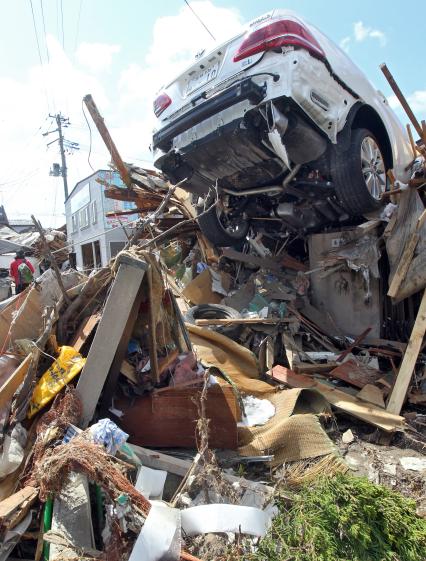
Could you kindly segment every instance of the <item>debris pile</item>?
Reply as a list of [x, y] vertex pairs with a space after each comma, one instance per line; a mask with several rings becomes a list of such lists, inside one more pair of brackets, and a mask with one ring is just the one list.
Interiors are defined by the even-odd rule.
[[[189, 560], [262, 559], [395, 558], [405, 561], [421, 561], [426, 545], [425, 458], [426, 390], [424, 340], [426, 321], [426, 269], [422, 266], [426, 233], [423, 187], [426, 183], [425, 163], [417, 167], [411, 185], [395, 186], [391, 201], [381, 213], [348, 227], [304, 235], [292, 231], [278, 237], [266, 232], [250, 236], [237, 248], [216, 249], [200, 231], [189, 196], [156, 173], [123, 163], [108, 135], [114, 163], [127, 187], [107, 186], [107, 196], [135, 202], [141, 218], [127, 247], [107, 265], [87, 275], [71, 270], [48, 269], [28, 290], [10, 299], [0, 312], [0, 377], [1, 421], [0, 490], [1, 558], [28, 559]], [[60, 255], [59, 237], [40, 234], [39, 252], [44, 259]], [[300, 530], [309, 527], [305, 544], [300, 542]], [[352, 477], [351, 471], [373, 481]], [[102, 120], [101, 134], [108, 134]], [[402, 498], [395, 490], [416, 500]]]

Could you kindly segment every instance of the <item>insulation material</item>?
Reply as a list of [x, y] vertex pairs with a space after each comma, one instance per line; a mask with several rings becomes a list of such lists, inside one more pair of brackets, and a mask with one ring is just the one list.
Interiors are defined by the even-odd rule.
[[12, 431], [10, 436], [8, 435], [5, 436], [0, 456], [0, 478], [2, 478], [16, 470], [21, 464], [24, 458], [24, 449], [27, 438], [27, 431], [22, 427], [20, 423], [17, 423]]
[[181, 514], [179, 510], [171, 508], [162, 503], [153, 502], [150, 509], [148, 516], [136, 541], [128, 561], [158, 561], [162, 560], [173, 561], [178, 561], [180, 557]]
[[167, 471], [152, 469], [145, 466], [141, 466], [135, 486], [136, 489], [145, 497], [149, 499], [153, 498], [162, 499], [162, 496], [167, 475]]
[[275, 407], [268, 399], [261, 399], [251, 396], [246, 396], [242, 398], [244, 409], [244, 413], [242, 421], [242, 426], [249, 426], [264, 425], [275, 413]]
[[243, 456], [259, 456], [274, 453], [273, 466], [279, 465], [285, 462], [317, 458], [336, 452], [335, 447], [321, 426], [317, 414], [330, 412], [329, 405], [319, 392], [308, 390], [293, 389], [282, 391], [269, 397], [276, 408], [276, 414], [265, 425], [258, 427], [239, 427], [239, 441], [241, 445], [238, 452]]
[[182, 529], [187, 535], [191, 536], [208, 533], [223, 533], [230, 532], [238, 534], [246, 534], [260, 537], [266, 534], [271, 518], [271, 512], [252, 507], [227, 504], [211, 504], [207, 505], [201, 505], [181, 511], [182, 521]]
[[76, 350], [71, 347], [66, 346], [62, 346], [59, 352], [59, 356], [49, 369], [45, 372], [38, 382], [35, 388], [29, 405], [28, 418], [32, 417], [55, 397], [63, 387], [75, 377], [82, 369], [86, 360]]

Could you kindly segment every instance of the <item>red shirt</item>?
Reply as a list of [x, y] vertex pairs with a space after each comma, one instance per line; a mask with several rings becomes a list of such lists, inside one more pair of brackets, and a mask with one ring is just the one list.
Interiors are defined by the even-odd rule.
[[19, 285], [20, 283], [18, 268], [21, 263], [25, 262], [33, 274], [34, 272], [34, 268], [32, 264], [26, 259], [21, 259], [17, 258], [19, 259], [14, 259], [10, 266], [10, 275], [14, 280], [16, 285]]

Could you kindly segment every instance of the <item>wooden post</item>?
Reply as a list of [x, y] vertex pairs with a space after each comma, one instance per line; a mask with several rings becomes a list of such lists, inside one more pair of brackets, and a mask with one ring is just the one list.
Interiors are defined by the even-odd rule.
[[[148, 267], [144, 261], [133, 259], [125, 262], [123, 257], [110, 293], [106, 302], [104, 311], [91, 346], [86, 362], [77, 385], [77, 389], [83, 402], [83, 413], [80, 427], [86, 428], [93, 416], [106, 380], [109, 374], [114, 378], [113, 366], [119, 368], [123, 360], [129, 336], [131, 332], [130, 323], [135, 319], [138, 309], [138, 298], [141, 288], [141, 284]], [[119, 360], [115, 360], [117, 353], [121, 355]], [[123, 341], [127, 336], [127, 342]]]
[[58, 284], [60, 289], [62, 293], [66, 304], [70, 304], [71, 300], [64, 286], [59, 268], [56, 262], [55, 258], [52, 253], [45, 237], [43, 229], [40, 222], [32, 215], [31, 216], [32, 220], [36, 228], [40, 235], [42, 241], [43, 247], [43, 252], [50, 262], [57, 279]]
[[426, 328], [426, 289], [422, 299], [413, 329], [400, 367], [399, 372], [387, 405], [387, 411], [395, 414], [399, 414], [404, 403], [413, 372], [422, 343]]
[[119, 172], [122, 180], [129, 189], [131, 186], [131, 181], [129, 172], [119, 153], [104, 121], [91, 95], [89, 94], [83, 98], [83, 100], [110, 154], [112, 161]]
[[420, 124], [416, 118], [409, 105], [406, 99], [398, 86], [394, 78], [384, 62], [380, 67], [387, 80], [410, 120], [417, 132], [419, 136], [423, 141], [426, 145], [426, 139], [424, 133]]

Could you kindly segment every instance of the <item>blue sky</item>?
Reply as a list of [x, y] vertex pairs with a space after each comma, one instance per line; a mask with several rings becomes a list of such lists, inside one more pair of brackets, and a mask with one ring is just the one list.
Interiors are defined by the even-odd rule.
[[[42, 62], [40, 66], [30, 0], [0, 1], [2, 16], [0, 23], [0, 87], [3, 95], [0, 110], [0, 148], [3, 164], [0, 174], [0, 196], [10, 216], [25, 218], [34, 211], [46, 226], [64, 223], [61, 179], [48, 176], [50, 164], [58, 160], [56, 145], [47, 150], [45, 143], [55, 135], [44, 138], [40, 133], [53, 127], [47, 113], [60, 111], [70, 117], [72, 125], [66, 131], [68, 139], [80, 142], [81, 150], [68, 157], [70, 186], [92, 172], [87, 156], [91, 145], [90, 163], [95, 169], [108, 166], [108, 155], [92, 126], [92, 143], [81, 107], [83, 94], [92, 93], [125, 159], [141, 164], [151, 158], [148, 147], [153, 124], [152, 99], [156, 90], [184, 65], [188, 64], [199, 49], [210, 44], [211, 39], [181, 0], [164, 0], [157, 2], [139, 0], [32, 0]], [[419, 3], [411, 11], [403, 1], [366, 1], [348, 2], [304, 0], [282, 2], [247, 0], [191, 0], [191, 4], [219, 40], [236, 32], [247, 21], [275, 7], [291, 9], [307, 19], [343, 47], [374, 84], [387, 95], [405, 124], [406, 120], [391, 95], [391, 91], [378, 67], [381, 62], [387, 63], [419, 118], [426, 118], [426, 77], [421, 63], [426, 41], [421, 33], [415, 32], [416, 22], [426, 20], [426, 2]]]

